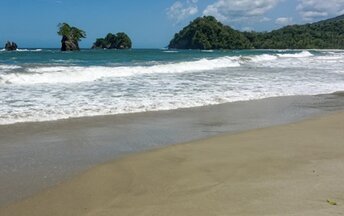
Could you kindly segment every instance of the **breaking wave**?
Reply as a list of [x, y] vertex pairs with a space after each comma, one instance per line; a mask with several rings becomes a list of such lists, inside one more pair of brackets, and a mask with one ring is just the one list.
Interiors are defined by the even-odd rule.
[[[218, 70], [219, 69], [245, 66], [278, 68], [289, 67], [309, 67], [312, 63], [311, 67], [316, 67], [318, 63], [320, 68], [323, 61], [326, 66], [329, 60], [337, 61], [344, 60], [344, 56], [332, 55], [322, 56], [324, 55], [316, 56], [308, 51], [304, 51], [290, 54], [283, 53], [254, 55], [244, 56], [229, 56], [210, 59], [204, 58], [198, 60], [168, 63], [155, 62], [154, 65], [109, 66], [78, 66], [72, 65], [68, 66], [62, 65], [54, 65], [46, 66], [44, 65], [36, 66], [0, 65], [0, 80], [0, 84], [14, 84], [23, 85], [46, 84], [64, 83], [65, 84], [72, 83], [91, 82], [108, 78], [121, 77], [150, 74], [169, 74], [194, 72]], [[67, 63], [69, 60], [63, 60], [59, 63]], [[1, 71], [6, 71], [2, 74]], [[295, 62], [297, 58], [298, 62]]]
[[314, 56], [313, 54], [308, 51], [302, 51], [301, 53], [289, 54], [277, 54], [277, 56], [287, 58], [302, 58]]
[[[123, 56], [106, 52], [94, 57], [94, 53], [76, 53], [76, 58], [59, 52], [43, 55], [39, 53], [19, 54], [12, 54], [5, 58], [0, 59], [0, 124], [10, 124], [20, 122], [53, 120], [78, 117], [175, 109], [216, 104], [237, 101], [258, 99], [270, 97], [292, 95], [305, 95], [324, 94], [344, 90], [344, 71], [342, 66], [344, 62], [344, 52], [304, 51], [287, 50], [283, 51], [256, 51], [230, 52], [229, 56], [215, 51], [211, 54], [187, 52], [187, 56], [180, 50], [181, 56], [168, 63], [171, 57], [164, 59], [163, 53], [159, 49], [155, 54], [158, 58], [146, 58], [142, 61], [136, 60], [137, 56]], [[19, 56], [30, 56], [29, 60], [20, 63]], [[118, 58], [125, 61], [123, 65], [121, 61], [109, 61], [110, 57]], [[199, 59], [194, 58], [200, 55], [205, 58]], [[98, 57], [102, 63], [93, 60]], [[32, 61], [31, 56], [39, 58]], [[179, 61], [184, 55], [186, 60]], [[157, 60], [163, 58], [164, 62]]]
[[[42, 49], [18, 49], [14, 51], [10, 51], [13, 52], [40, 52], [44, 50]], [[4, 49], [0, 49], [0, 52], [6, 52], [6, 50]]]
[[123, 77], [144, 74], [167, 73], [179, 73], [203, 71], [232, 67], [239, 67], [238, 57], [223, 57], [215, 59], [203, 59], [195, 61], [164, 64], [159, 64], [151, 66], [126, 66], [116, 67], [94, 66], [83, 67], [81, 66], [62, 66], [40, 67], [36, 67], [28, 68], [25, 73], [15, 73], [0, 75], [0, 82], [4, 83], [19, 84], [55, 83], [68, 83], [89, 82], [105, 78], [118, 77]]

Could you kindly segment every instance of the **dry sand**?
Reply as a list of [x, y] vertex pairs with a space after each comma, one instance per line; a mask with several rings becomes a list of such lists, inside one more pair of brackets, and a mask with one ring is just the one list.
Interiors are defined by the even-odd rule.
[[[254, 215], [344, 215], [344, 113], [342, 112], [314, 119], [287, 125], [255, 130], [232, 135], [225, 135], [133, 155], [93, 168], [80, 176], [50, 189], [33, 197], [0, 209], [0, 216], [52, 216], [56, 215], [67, 216], [87, 215], [92, 216], [125, 215], [136, 216], [142, 215], [153, 216], [172, 215], [170, 216]], [[333, 206], [327, 202], [328, 199], [338, 204]]]

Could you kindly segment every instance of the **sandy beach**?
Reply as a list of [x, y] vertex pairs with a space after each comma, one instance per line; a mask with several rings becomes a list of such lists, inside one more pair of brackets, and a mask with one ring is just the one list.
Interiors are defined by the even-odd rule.
[[256, 129], [291, 123], [337, 111], [344, 110], [344, 98], [341, 93], [327, 95], [280, 97], [231, 103], [196, 108], [122, 115], [104, 116], [63, 120], [46, 122], [37, 122], [0, 126], [0, 208], [7, 205], [33, 196], [55, 185], [75, 177], [96, 166], [130, 154], [164, 147], [172, 144], [183, 143], [215, 136], [225, 133], [236, 133]]
[[[0, 215], [5, 216], [90, 215], [245, 215], [343, 215], [344, 209], [344, 145], [344, 112], [337, 112], [301, 122], [232, 134], [227, 134], [132, 155], [93, 168], [77, 177], [49, 189], [32, 197], [0, 209]], [[328, 200], [337, 204], [331, 205]]]
[[0, 35], [0, 216], [276, 216], [344, 216], [344, 1], [298, 0], [257, 0], [249, 1], [235, 0], [107, 1], [100, 4], [96, 1], [3, 0], [0, 27], [5, 30]]

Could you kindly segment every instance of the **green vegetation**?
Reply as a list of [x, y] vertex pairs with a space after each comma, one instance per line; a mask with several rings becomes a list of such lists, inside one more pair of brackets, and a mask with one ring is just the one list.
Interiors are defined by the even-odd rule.
[[122, 32], [115, 34], [110, 33], [104, 38], [98, 38], [91, 48], [95, 49], [129, 49], [132, 47], [132, 43], [131, 40], [128, 35]]
[[334, 205], [338, 205], [337, 204], [335, 201], [331, 200], [329, 200], [328, 198], [327, 202], [328, 204], [336, 206]]
[[178, 49], [264, 49], [344, 49], [344, 16], [342, 16], [326, 20], [311, 24], [286, 26], [280, 29], [269, 32], [240, 32], [222, 24], [213, 17], [209, 16], [204, 16], [206, 17], [198, 18], [192, 22], [175, 36], [170, 43], [168, 47]]
[[63, 36], [65, 36], [71, 39], [72, 40], [77, 41], [81, 41], [81, 38], [86, 38], [86, 34], [85, 31], [82, 30], [75, 27], [73, 27], [66, 23], [60, 23], [58, 26], [59, 29], [58, 34], [58, 35]]
[[207, 50], [212, 49], [241, 49], [250, 48], [250, 43], [248, 39], [241, 33], [217, 21], [214, 17], [210, 16], [206, 16], [201, 18], [197, 18], [175, 36], [170, 43], [168, 47], [178, 49], [203, 49]]
[[81, 41], [82, 38], [86, 38], [86, 34], [85, 31], [82, 30], [75, 27], [73, 27], [66, 23], [60, 23], [58, 26], [59, 31], [56, 33], [61, 36], [62, 36], [62, 40], [61, 41], [62, 45], [61, 50], [64, 51], [68, 51], [79, 50], [79, 47], [78, 42]]
[[273, 31], [268, 33], [264, 33], [248, 32], [244, 33], [247, 38], [249, 38], [253, 48], [262, 49], [344, 49], [344, 20], [332, 20], [330, 21], [324, 21], [316, 23], [303, 25], [299, 25], [287, 26], [278, 30]]

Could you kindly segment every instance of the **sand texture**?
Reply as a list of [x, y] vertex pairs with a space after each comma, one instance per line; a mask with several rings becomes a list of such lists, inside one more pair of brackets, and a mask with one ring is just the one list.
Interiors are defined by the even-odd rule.
[[344, 215], [344, 113], [340, 112], [303, 122], [233, 134], [224, 135], [183, 144], [175, 145], [161, 149], [132, 155], [94, 168], [79, 176], [30, 198], [0, 209], [0, 216], [76, 216], [80, 215], [95, 216], [117, 215], [122, 216], [162, 216], [166, 215], [177, 216], [274, 215]]

